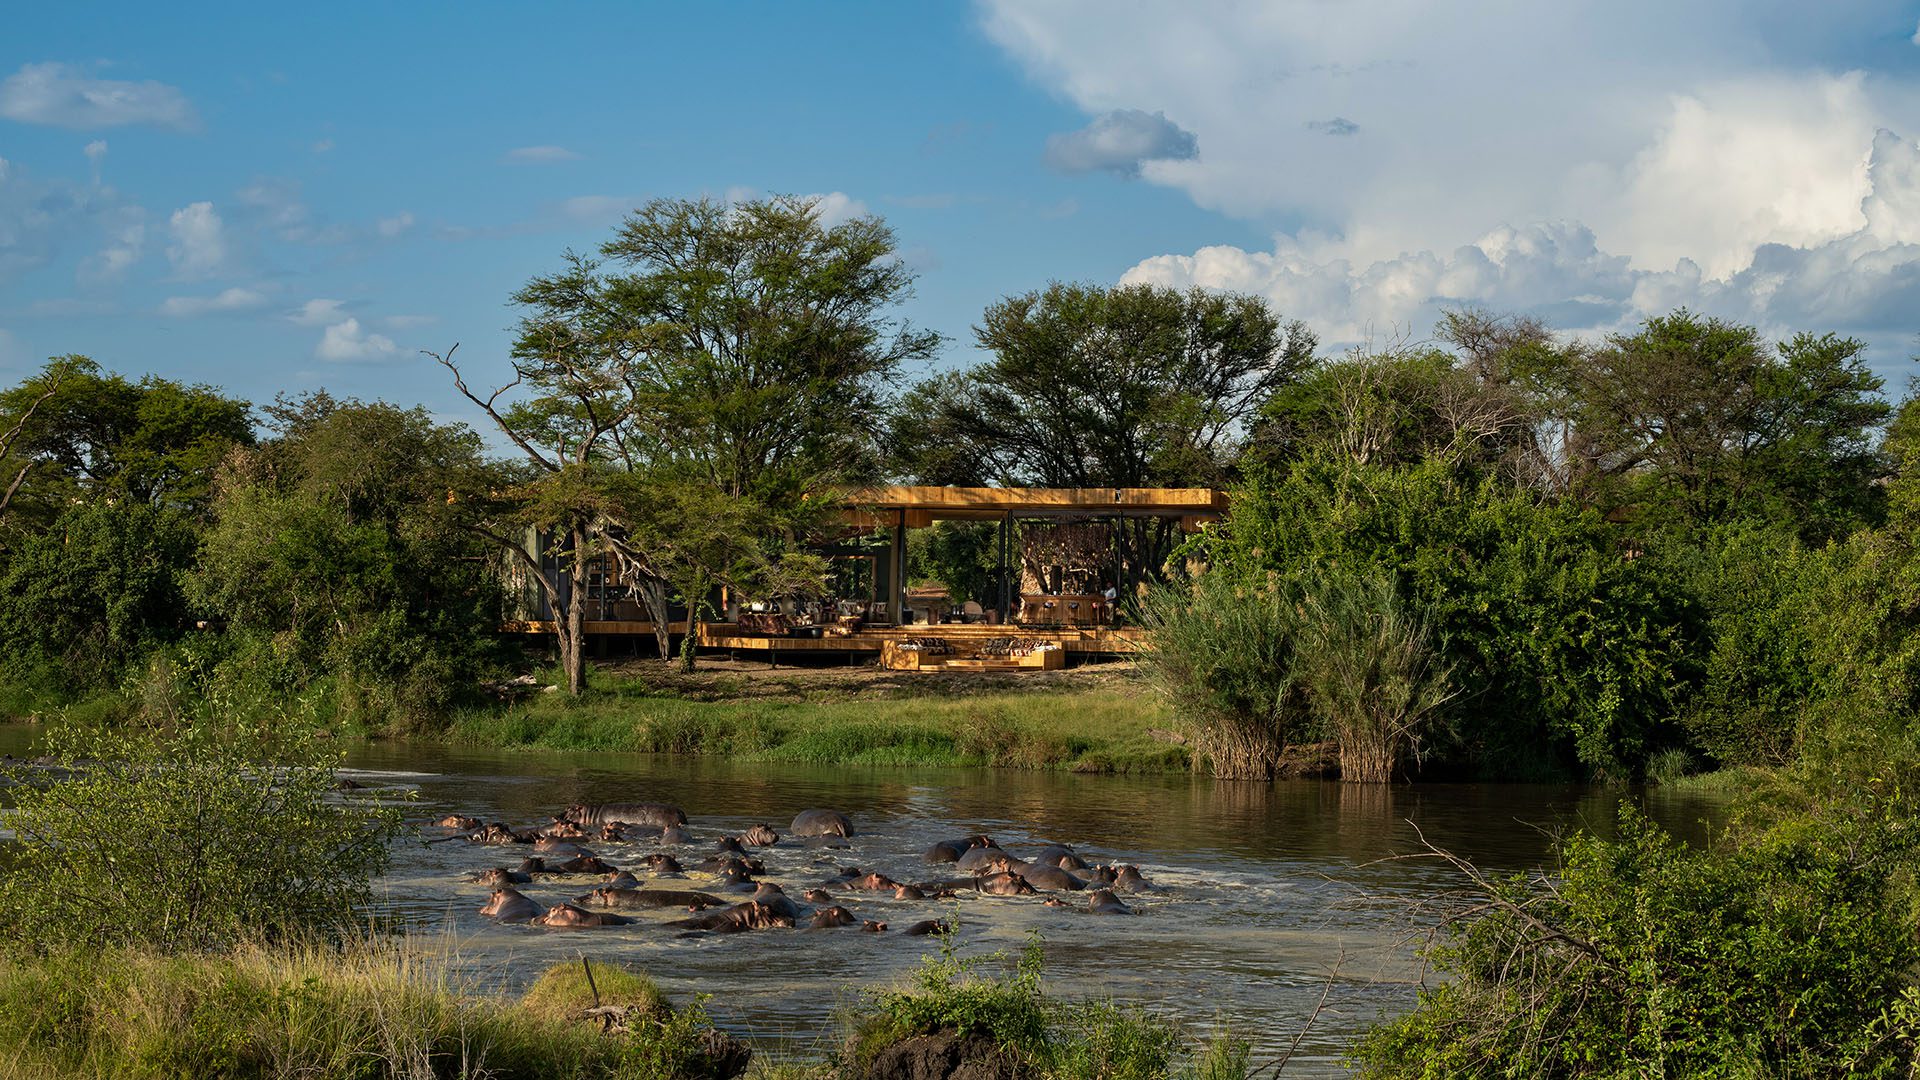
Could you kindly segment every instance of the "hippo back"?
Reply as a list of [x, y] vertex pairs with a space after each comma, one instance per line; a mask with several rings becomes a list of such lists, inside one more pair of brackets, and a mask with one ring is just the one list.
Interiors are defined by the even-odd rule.
[[851, 823], [847, 816], [837, 811], [825, 809], [809, 809], [802, 812], [795, 817], [789, 831], [792, 835], [800, 837], [831, 836], [848, 837], [854, 835]]
[[634, 802], [583, 805], [570, 807], [566, 818], [581, 826], [598, 826], [610, 824], [629, 824], [662, 829], [687, 824], [687, 816], [681, 808], [663, 803]]

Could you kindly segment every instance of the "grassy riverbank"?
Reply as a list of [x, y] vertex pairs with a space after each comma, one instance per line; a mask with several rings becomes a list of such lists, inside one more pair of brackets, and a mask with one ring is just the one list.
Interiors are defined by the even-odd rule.
[[652, 664], [597, 675], [578, 699], [536, 690], [506, 704], [457, 712], [439, 738], [463, 745], [703, 754], [755, 761], [861, 765], [990, 766], [1109, 773], [1183, 772], [1191, 766], [1188, 750], [1171, 731], [1171, 709], [1127, 667], [991, 679], [896, 674], [868, 669], [840, 670], [713, 668], [689, 678]]
[[[713, 1029], [700, 1002], [669, 1003], [644, 975], [595, 961], [590, 984], [580, 962], [556, 964], [518, 998], [452, 980], [442, 957], [383, 947], [247, 948], [227, 953], [170, 956], [140, 949], [0, 958], [0, 1080], [48, 1080], [78, 1076], [138, 1080], [193, 1076], [227, 1080], [488, 1077], [500, 1080], [683, 1080], [740, 1075], [770, 1080], [919, 1076], [925, 1059], [965, 1057], [1011, 1065], [1037, 1080], [1110, 1080], [1117, 1077], [1235, 1080], [1247, 1074], [1245, 1045], [1225, 1040], [1199, 1047], [1160, 1019], [1106, 1002], [1067, 1002], [1049, 998], [1039, 988], [1036, 950], [1008, 976], [942, 953], [930, 958], [908, 986], [871, 989], [843, 1014], [845, 1046], [822, 1046], [813, 1060], [747, 1063], [752, 1047]], [[610, 1021], [584, 1014], [597, 1005], [622, 1008]]]

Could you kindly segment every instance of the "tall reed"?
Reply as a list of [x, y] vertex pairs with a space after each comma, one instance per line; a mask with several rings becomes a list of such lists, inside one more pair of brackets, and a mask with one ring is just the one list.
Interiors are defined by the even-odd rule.
[[1321, 575], [1302, 590], [1294, 667], [1300, 686], [1337, 741], [1341, 779], [1349, 782], [1386, 783], [1406, 758], [1417, 762], [1425, 749], [1427, 729], [1441, 707], [1455, 695], [1450, 685], [1450, 669], [1434, 648], [1427, 620], [1398, 599], [1392, 576], [1378, 572], [1361, 575]]

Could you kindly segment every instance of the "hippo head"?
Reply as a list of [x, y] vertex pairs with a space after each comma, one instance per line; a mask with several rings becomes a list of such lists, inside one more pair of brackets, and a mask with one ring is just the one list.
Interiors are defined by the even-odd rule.
[[754, 826], [741, 835], [740, 840], [746, 844], [760, 847], [771, 846], [779, 843], [779, 837], [768, 824], [759, 824]]
[[587, 806], [580, 804], [569, 805], [561, 816], [561, 819], [580, 824], [585, 824], [590, 820], [591, 814]]
[[730, 853], [743, 854], [745, 850], [739, 838], [732, 836], [721, 836], [717, 842], [717, 849], [723, 853]]
[[645, 857], [644, 864], [652, 871], [660, 874], [679, 873], [683, 870], [681, 866], [672, 856], [656, 853]]
[[740, 907], [741, 912], [740, 921], [741, 925], [755, 929], [779, 928], [794, 928], [795, 922], [792, 916], [780, 913], [773, 908], [757, 901], [750, 901]]
[[623, 870], [607, 874], [604, 880], [607, 887], [632, 889], [639, 887], [639, 881], [629, 872]]
[[624, 842], [627, 838], [624, 828], [620, 824], [610, 823], [601, 826], [598, 837], [601, 842]]
[[894, 891], [894, 899], [899, 900], [920, 900], [925, 899], [925, 895], [921, 889], [909, 884], [898, 884]]
[[495, 867], [482, 872], [474, 879], [478, 884], [495, 888], [512, 884], [514, 880], [512, 872], [502, 867]]
[[824, 889], [815, 888], [807, 890], [803, 893], [803, 898], [806, 902], [814, 904], [832, 904], [833, 897]]
[[878, 872], [871, 872], [855, 879], [849, 884], [853, 888], [868, 891], [887, 891], [895, 888], [898, 884], [885, 875]]
[[845, 907], [831, 906], [817, 911], [809, 924], [814, 928], [827, 928], [854, 925], [858, 920]]
[[888, 929], [887, 924], [884, 922], [869, 920], [864, 920], [861, 927], [862, 931], [866, 932], [883, 933]]

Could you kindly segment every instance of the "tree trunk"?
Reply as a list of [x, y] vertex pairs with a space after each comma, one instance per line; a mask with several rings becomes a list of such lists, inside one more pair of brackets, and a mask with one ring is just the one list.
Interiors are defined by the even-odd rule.
[[658, 655], [663, 661], [672, 656], [671, 637], [671, 612], [668, 592], [664, 582], [654, 579], [646, 582], [638, 591], [653, 623]]
[[688, 630], [683, 639], [680, 657], [682, 672], [691, 674], [696, 670], [697, 658], [696, 644], [702, 620], [702, 615], [706, 608], [706, 596], [709, 586], [708, 575], [702, 572], [696, 574], [687, 598], [688, 610]]
[[577, 697], [583, 691], [585, 678], [585, 583], [587, 575], [587, 539], [585, 529], [577, 526], [569, 531], [573, 549], [569, 584], [564, 611], [557, 610], [555, 623], [568, 695]]

